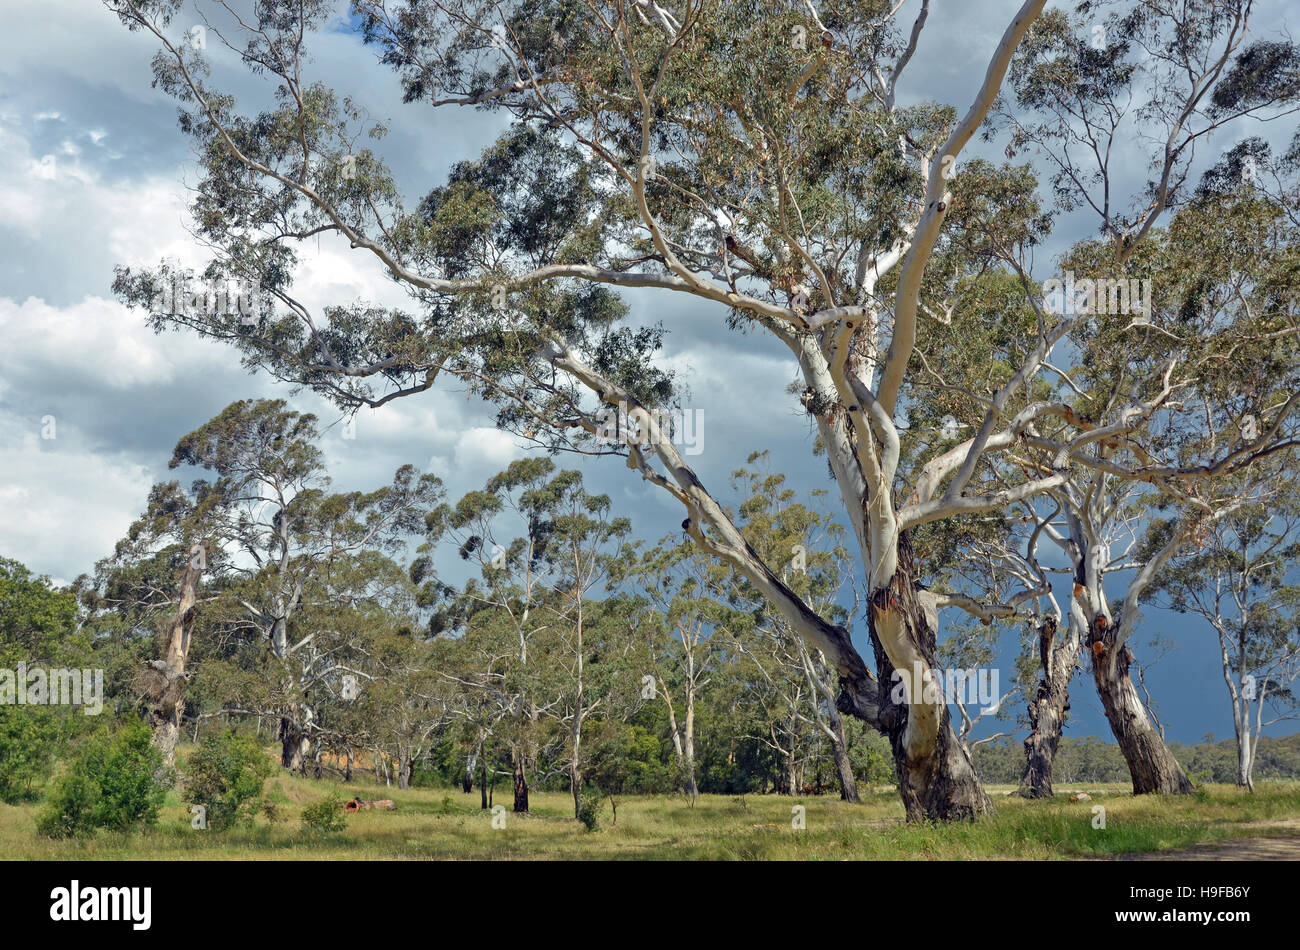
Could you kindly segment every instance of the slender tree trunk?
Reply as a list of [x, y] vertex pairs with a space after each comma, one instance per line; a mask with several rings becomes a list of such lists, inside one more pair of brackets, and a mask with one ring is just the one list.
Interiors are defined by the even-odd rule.
[[843, 720], [837, 709], [832, 705], [829, 711], [829, 721], [833, 735], [831, 742], [834, 761], [840, 786], [841, 800], [860, 804], [860, 798], [847, 750], [847, 743]]
[[1239, 739], [1238, 750], [1238, 769], [1237, 784], [1253, 792], [1253, 762], [1254, 752], [1249, 731]]
[[[898, 568], [888, 586], [873, 591], [868, 616], [879, 679], [879, 724], [891, 742], [899, 788], [908, 820], [970, 820], [992, 811], [992, 805], [978, 778], [968, 755], [953, 731], [941, 684], [934, 677], [937, 631], [937, 611], [932, 601], [923, 605], [914, 581], [915, 567], [910, 543], [905, 533], [898, 541]], [[840, 708], [846, 711], [842, 694]]]
[[570, 743], [571, 743], [570, 778], [575, 820], [579, 817], [581, 809], [582, 777], [580, 752], [585, 698], [585, 687], [584, 620], [582, 607], [581, 582], [574, 587], [577, 592], [576, 643], [576, 695], [572, 719]]
[[1069, 699], [1069, 685], [1075, 671], [1082, 633], [1074, 622], [1068, 623], [1065, 637], [1058, 639], [1058, 623], [1055, 617], [1046, 617], [1039, 629], [1040, 660], [1042, 675], [1035, 698], [1029, 706], [1030, 732], [1024, 743], [1026, 762], [1018, 790], [1019, 796], [1027, 798], [1053, 797], [1053, 764], [1070, 706]]
[[466, 759], [466, 763], [462, 779], [462, 789], [465, 794], [469, 794], [473, 790], [474, 772], [478, 753], [475, 751], [468, 754]]
[[512, 750], [513, 780], [513, 790], [514, 794], [513, 811], [517, 813], [527, 813], [529, 809], [529, 802], [527, 778], [527, 762], [522, 742], [517, 742]]
[[486, 810], [490, 807], [489, 802], [487, 763], [485, 757], [481, 757], [479, 768], [479, 782], [481, 797], [481, 809]]
[[684, 747], [684, 776], [685, 794], [692, 800], [698, 797], [698, 789], [696, 777], [695, 748], [695, 720], [696, 712], [694, 687], [688, 684], [686, 696]]
[[346, 748], [344, 783], [350, 783], [353, 778], [353, 754], [352, 749], [350, 746]]
[[1234, 699], [1234, 727], [1236, 736], [1237, 758], [1237, 786], [1253, 791], [1253, 762], [1255, 755], [1255, 750], [1250, 721], [1250, 699]]
[[1167, 794], [1189, 794], [1192, 790], [1191, 782], [1153, 725], [1130, 677], [1129, 670], [1134, 658], [1126, 644], [1117, 651], [1114, 646], [1114, 628], [1102, 616], [1093, 620], [1089, 638], [1089, 645], [1096, 687], [1108, 720], [1129, 768], [1134, 794], [1162, 793]]

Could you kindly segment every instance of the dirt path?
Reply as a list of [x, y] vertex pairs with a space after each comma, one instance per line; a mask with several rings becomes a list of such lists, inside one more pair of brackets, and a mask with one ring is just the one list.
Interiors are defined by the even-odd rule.
[[1276, 821], [1247, 823], [1244, 827], [1282, 830], [1281, 836], [1238, 838], [1206, 843], [1180, 850], [1116, 855], [1114, 860], [1161, 861], [1194, 860], [1223, 861], [1300, 861], [1300, 818]]

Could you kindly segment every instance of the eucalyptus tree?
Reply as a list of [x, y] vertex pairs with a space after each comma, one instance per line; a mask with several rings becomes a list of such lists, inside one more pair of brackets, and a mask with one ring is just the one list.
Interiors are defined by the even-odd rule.
[[702, 697], [717, 676], [729, 675], [723, 670], [734, 657], [733, 632], [737, 624], [734, 608], [724, 603], [731, 571], [678, 535], [664, 538], [648, 551], [628, 553], [623, 560], [624, 577], [636, 586], [645, 605], [640, 616], [650, 650], [649, 692], [664, 703], [681, 790], [692, 801], [698, 796], [696, 752], [697, 716]]
[[[1254, 791], [1253, 773], [1259, 739], [1264, 727], [1296, 715], [1295, 683], [1300, 674], [1300, 587], [1294, 574], [1300, 559], [1300, 500], [1294, 478], [1295, 457], [1291, 454], [1267, 471], [1251, 472], [1252, 484], [1241, 486], [1248, 502], [1210, 527], [1200, 546], [1182, 549], [1168, 561], [1153, 582], [1148, 596], [1164, 607], [1200, 617], [1215, 631], [1222, 673], [1232, 712], [1237, 755], [1236, 784]], [[1152, 523], [1147, 543], [1158, 546], [1172, 523], [1164, 518]]]
[[[844, 627], [820, 616], [747, 544], [736, 523], [679, 452], [657, 410], [674, 404], [673, 378], [653, 360], [663, 334], [653, 326], [629, 327], [616, 288], [640, 288], [664, 301], [697, 298], [734, 328], [768, 332], [798, 364], [807, 409], [833, 474], [870, 592], [867, 618], [878, 676], [934, 662], [938, 608], [963, 602], [921, 589], [910, 533], [932, 523], [1001, 510], [1060, 486], [1090, 446], [1062, 398], [1027, 398], [1052, 349], [1078, 321], [1036, 310], [1029, 340], [992, 379], [975, 434], [941, 451], [901, 454], [899, 416], [911, 401], [927, 321], [961, 321], [947, 304], [959, 283], [1022, 260], [1044, 224], [1030, 201], [1034, 177], [1008, 168], [969, 174], [956, 164], [994, 102], [1013, 56], [1043, 11], [1045, 0], [1025, 0], [1002, 31], [965, 112], [936, 103], [899, 106], [900, 83], [926, 54], [927, 0], [909, 27], [889, 0], [845, 0], [818, 8], [791, 0], [609, 3], [355, 0], [351, 12], [419, 109], [497, 109], [512, 123], [480, 161], [462, 163], [412, 211], [379, 154], [360, 142], [384, 134], [344, 95], [306, 77], [307, 47], [332, 14], [326, 0], [260, 0], [246, 19], [227, 17], [211, 35], [274, 85], [275, 104], [253, 115], [208, 80], [200, 51], [172, 35], [179, 0], [104, 0], [127, 26], [156, 36], [155, 81], [183, 106], [182, 128], [198, 142], [204, 174], [193, 208], [202, 239], [216, 251], [205, 277], [257, 280], [281, 313], [246, 315], [156, 305], [153, 275], [122, 268], [115, 285], [125, 299], [149, 308], [155, 327], [182, 327], [232, 344], [248, 363], [353, 407], [424, 393], [443, 375], [456, 376], [500, 408], [499, 425], [549, 448], [621, 455], [632, 470], [683, 505], [687, 535], [741, 572], [790, 627], [826, 656], [839, 678], [838, 707], [889, 734], [908, 817], [969, 818], [990, 808], [943, 704], [912, 693], [896, 704], [881, 689]], [[340, 238], [409, 290], [417, 313], [339, 302], [316, 314], [291, 294], [298, 244], [322, 234]], [[1051, 471], [1031, 473], [1000, 463], [1001, 483], [985, 473], [1025, 439], [1037, 421], [1052, 427], [1032, 437], [1057, 452]], [[1194, 36], [1219, 29], [1219, 7], [1193, 2], [1185, 15], [1142, 3], [1156, 25]], [[619, 407], [641, 417], [638, 436], [609, 446], [601, 418]]]
[[[468, 492], [454, 504], [444, 503], [425, 514], [425, 539], [411, 568], [413, 580], [421, 586], [423, 603], [432, 610], [431, 631], [460, 633], [475, 656], [464, 685], [484, 691], [511, 724], [510, 747], [515, 812], [528, 812], [529, 774], [537, 762], [540, 719], [560, 704], [561, 698], [544, 680], [538, 640], [568, 620], [555, 614], [566, 597], [557, 592], [556, 583], [568, 569], [572, 582], [585, 595], [586, 561], [573, 562], [556, 524], [566, 500], [582, 499], [580, 474], [574, 471], [556, 472], [556, 465], [544, 456], [519, 459], [489, 479], [482, 490]], [[478, 574], [456, 589], [441, 579], [434, 566], [438, 544], [454, 542], [460, 559], [477, 567]], [[572, 570], [575, 562], [585, 570], [580, 580]]]
[[547, 552], [552, 566], [544, 581], [551, 594], [543, 604], [551, 619], [549, 662], [556, 674], [552, 689], [559, 699], [549, 714], [565, 729], [567, 768], [576, 819], [580, 814], [584, 775], [584, 724], [598, 709], [604, 718], [617, 721], [636, 707], [641, 687], [640, 678], [627, 661], [636, 653], [626, 631], [635, 623], [629, 603], [597, 596], [606, 592], [619, 554], [619, 542], [631, 531], [631, 521], [613, 514], [610, 496], [587, 493], [578, 471], [562, 471], [545, 486], [545, 499], [533, 510], [548, 523]]
[[94, 586], [83, 599], [90, 604], [92, 621], [101, 627], [112, 617], [118, 640], [158, 643], [132, 676], [132, 684], [146, 702], [145, 716], [153, 731], [153, 744], [162, 752], [164, 768], [172, 768], [186, 706], [185, 691], [194, 671], [188, 667], [200, 602], [218, 600], [216, 595], [200, 596], [203, 576], [220, 577], [222, 553], [214, 529], [223, 506], [202, 484], [189, 493], [174, 481], [152, 486], [144, 514], [129, 527], [126, 536], [116, 544], [114, 554], [97, 564]]
[[404, 789], [410, 786], [416, 764], [423, 758], [454, 721], [455, 690], [438, 672], [436, 664], [438, 658], [432, 644], [416, 638], [411, 628], [386, 632], [363, 643], [364, 659], [358, 666], [365, 685], [362, 691], [369, 707], [375, 746], [390, 755], [394, 762], [398, 787]]
[[278, 721], [284, 768], [302, 769], [317, 723], [307, 694], [321, 678], [337, 679], [327, 641], [332, 622], [312, 630], [300, 629], [299, 614], [307, 611], [317, 617], [343, 603], [353, 607], [370, 579], [363, 568], [374, 556], [401, 548], [405, 537], [421, 528], [421, 515], [441, 496], [441, 484], [433, 475], [421, 475], [410, 465], [399, 468], [391, 485], [372, 492], [328, 493], [329, 479], [317, 441], [316, 417], [289, 409], [282, 400], [246, 400], [235, 403], [179, 441], [170, 464], [193, 466], [213, 473], [213, 481], [197, 480], [194, 495], [218, 500], [224, 517], [212, 526], [212, 544], [223, 549], [231, 595], [242, 609], [242, 629], [268, 648], [266, 698], [273, 700], [254, 712]]
[[[734, 573], [727, 594], [729, 603], [753, 623], [734, 623], [736, 635], [750, 641], [749, 657], [762, 656], [756, 667], [762, 679], [754, 684], [768, 711], [768, 741], [786, 759], [788, 794], [796, 794], [801, 783], [795, 782], [798, 746], [819, 735], [829, 743], [843, 800], [859, 802], [843, 720], [837, 707], [831, 668], [823, 652], [807, 644], [780, 615], [765, 614], [762, 597], [743, 576]], [[787, 485], [785, 475], [770, 472], [768, 453], [754, 453], [746, 460], [754, 469], [736, 469], [731, 480], [741, 499], [734, 517], [749, 545], [768, 563], [779, 563], [783, 551], [789, 556], [782, 579], [819, 614], [847, 627], [859, 603], [848, 609], [840, 602], [852, 580], [852, 559], [840, 542], [845, 530], [828, 516], [798, 501], [798, 493]], [[815, 489], [813, 501], [821, 501], [827, 493]], [[774, 707], [781, 711], [775, 718], [769, 712]]]
[[[1011, 77], [1016, 102], [998, 111], [1012, 132], [1011, 149], [1032, 149], [1047, 163], [1059, 207], [1095, 216], [1101, 237], [1073, 248], [1064, 258], [1054, 297], [1057, 311], [1086, 314], [1071, 331], [1076, 365], [1056, 370], [1072, 391], [1076, 446], [1092, 446], [1070, 457], [1069, 478], [1053, 492], [1063, 507], [1069, 531], [1048, 533], [1064, 547], [1076, 574], [1069, 603], [1070, 625], [1058, 643], [1058, 617], [1043, 621], [1044, 674], [1022, 793], [1050, 792], [1050, 763], [1041, 755], [1059, 736], [1076, 649], [1087, 647], [1098, 693], [1129, 767], [1135, 792], [1190, 792], [1190, 783], [1154, 725], [1130, 676], [1132, 635], [1140, 599], [1161, 566], [1183, 546], [1196, 544], [1241, 502], [1232, 489], [1212, 482], [1292, 445], [1292, 411], [1299, 389], [1295, 373], [1296, 285], [1290, 265], [1295, 202], [1295, 160], [1267, 163], [1268, 151], [1258, 139], [1237, 144], [1197, 182], [1196, 153], [1238, 120], [1274, 121], [1300, 109], [1300, 52], [1287, 40], [1250, 38], [1251, 0], [1144, 1], [1128, 5], [1085, 2], [1072, 15], [1056, 10], [1044, 16], [1012, 62]], [[1164, 545], [1125, 565], [1111, 554], [1112, 544], [1163, 499], [1176, 499], [1184, 517], [1165, 532]], [[1135, 147], [1151, 171], [1145, 189], [1125, 199], [1125, 158]], [[1119, 610], [1112, 611], [1102, 578], [1126, 567], [1132, 572]], [[1038, 457], [1025, 459], [1044, 473], [1064, 459], [1054, 448], [1036, 447]], [[1159, 222], [1170, 210], [1177, 213], [1163, 233]], [[1272, 172], [1273, 196], [1263, 187]]]

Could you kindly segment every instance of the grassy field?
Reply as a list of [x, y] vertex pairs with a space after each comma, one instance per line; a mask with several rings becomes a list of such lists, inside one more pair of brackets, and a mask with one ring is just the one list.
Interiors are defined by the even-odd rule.
[[[101, 832], [91, 840], [53, 841], [38, 837], [34, 828], [40, 805], [0, 806], [0, 856], [9, 859], [287, 859], [296, 860], [379, 859], [1080, 859], [1176, 849], [1233, 838], [1300, 835], [1300, 783], [1262, 783], [1254, 795], [1224, 786], [1209, 786], [1186, 798], [1134, 797], [1122, 786], [1087, 786], [1092, 802], [1068, 803], [1068, 788], [1049, 802], [1027, 802], [1006, 794], [1007, 788], [990, 787], [998, 814], [977, 824], [948, 826], [906, 825], [893, 789], [867, 791], [862, 805], [850, 806], [832, 798], [702, 796], [694, 805], [673, 797], [627, 797], [618, 802], [616, 823], [606, 801], [597, 831], [589, 832], [573, 819], [567, 793], [534, 793], [532, 814], [506, 814], [504, 829], [493, 829], [491, 815], [480, 810], [478, 793], [425, 788], [402, 791], [281, 776], [267, 782], [268, 796], [278, 804], [279, 821], [260, 819], [252, 828], [221, 833], [191, 829], [189, 809], [173, 791], [154, 830], [129, 836]], [[346, 831], [333, 835], [312, 834], [299, 821], [302, 808], [336, 788], [347, 797], [392, 797], [398, 810], [349, 814]], [[804, 805], [806, 828], [792, 828], [792, 809]], [[1095, 805], [1105, 806], [1105, 829], [1093, 828]], [[508, 788], [500, 803], [509, 807]]]

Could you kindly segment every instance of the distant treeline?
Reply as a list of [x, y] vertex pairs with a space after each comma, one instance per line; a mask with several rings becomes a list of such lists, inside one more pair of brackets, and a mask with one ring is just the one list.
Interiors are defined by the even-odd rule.
[[[1081, 783], [1126, 782], [1131, 778], [1118, 745], [1093, 736], [1083, 738], [1062, 737], [1055, 762], [1054, 779], [1058, 784]], [[1231, 738], [1214, 741], [1211, 735], [1207, 740], [1193, 745], [1170, 741], [1169, 746], [1194, 782], [1236, 783], [1236, 746]], [[982, 780], [990, 784], [1019, 783], [1024, 766], [1024, 751], [1020, 742], [1013, 739], [1000, 739], [974, 747], [972, 756]], [[1260, 737], [1255, 775], [1259, 779], [1288, 779], [1300, 776], [1300, 733], [1282, 737]]]

